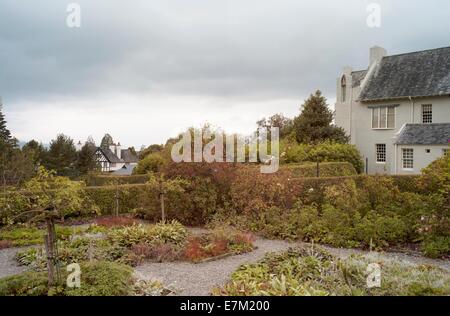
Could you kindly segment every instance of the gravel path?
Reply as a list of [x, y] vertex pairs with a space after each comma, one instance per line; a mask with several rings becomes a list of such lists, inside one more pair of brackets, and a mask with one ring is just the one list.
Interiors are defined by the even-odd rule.
[[10, 248], [6, 249], [0, 250], [0, 278], [20, 273], [26, 270], [26, 267], [20, 266], [17, 263], [14, 258], [17, 252], [24, 248]]
[[[229, 280], [231, 275], [240, 265], [248, 263], [253, 263], [263, 258], [267, 252], [276, 252], [285, 250], [292, 246], [304, 244], [305, 243], [290, 243], [286, 241], [278, 240], [257, 239], [255, 244], [258, 248], [252, 252], [240, 255], [228, 257], [220, 260], [196, 264], [184, 262], [162, 263], [146, 263], [139, 266], [135, 269], [137, 277], [146, 280], [160, 280], [165, 286], [175, 290], [175, 295], [197, 296], [199, 295], [203, 296], [208, 295], [213, 288], [224, 284]], [[375, 261], [391, 261], [400, 262], [407, 265], [428, 264], [438, 266], [445, 269], [450, 272], [450, 260], [436, 260], [423, 257], [409, 255], [401, 253], [387, 253], [369, 252], [360, 250], [350, 249], [341, 249], [322, 246], [331, 253], [338, 257], [345, 258], [352, 254], [362, 254]]]
[[255, 262], [263, 258], [267, 252], [283, 251], [294, 245], [285, 241], [277, 240], [257, 239], [255, 245], [259, 248], [249, 253], [228, 257], [219, 260], [196, 264], [184, 262], [162, 263], [146, 263], [136, 268], [136, 273], [139, 278], [150, 280], [160, 280], [165, 286], [176, 290], [176, 295], [201, 296], [209, 295], [211, 289], [217, 286], [220, 286], [228, 281], [230, 276], [234, 270], [242, 264]]
[[[280, 240], [271, 240], [259, 238], [255, 241], [257, 249], [252, 252], [240, 255], [227, 257], [219, 260], [196, 264], [185, 262], [161, 263], [146, 263], [135, 268], [137, 277], [147, 280], [160, 280], [165, 286], [175, 290], [175, 295], [186, 295], [190, 296], [201, 295], [209, 295], [212, 288], [222, 285], [228, 281], [231, 275], [240, 265], [248, 263], [253, 263], [263, 258], [266, 253], [283, 251], [293, 246], [304, 244], [305, 243], [292, 243]], [[437, 260], [408, 254], [388, 252], [384, 253], [371, 252], [353, 249], [343, 249], [321, 246], [336, 256], [343, 258], [347, 257], [352, 254], [361, 254], [370, 258], [375, 261], [392, 261], [399, 262], [410, 265], [426, 264], [438, 266], [450, 272], [450, 260]], [[14, 258], [15, 254], [20, 250], [25, 248], [11, 248], [0, 250], [0, 278], [20, 273], [26, 270], [26, 267], [18, 266]], [[195, 233], [202, 233], [204, 230], [199, 230]]]

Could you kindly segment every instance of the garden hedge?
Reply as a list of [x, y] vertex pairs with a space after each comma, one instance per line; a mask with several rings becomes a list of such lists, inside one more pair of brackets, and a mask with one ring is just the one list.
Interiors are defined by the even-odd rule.
[[345, 162], [323, 162], [318, 164], [314, 162], [309, 163], [295, 164], [282, 164], [280, 167], [280, 171], [282, 172], [286, 170], [290, 172], [292, 178], [299, 178], [317, 177], [317, 171], [320, 177], [332, 177], [349, 176], [358, 175], [354, 167], [351, 163]]
[[89, 174], [86, 179], [86, 184], [89, 186], [99, 186], [117, 184], [115, 183], [122, 184], [143, 184], [147, 182], [150, 176], [144, 174], [124, 176], [119, 176], [99, 174]]

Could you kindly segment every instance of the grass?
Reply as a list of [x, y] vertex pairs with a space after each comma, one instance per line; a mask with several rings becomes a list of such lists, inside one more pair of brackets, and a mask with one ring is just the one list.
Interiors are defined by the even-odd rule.
[[213, 295], [236, 296], [252, 296], [256, 295], [287, 296], [399, 296], [450, 295], [450, 275], [448, 271], [426, 265], [414, 266], [391, 262], [375, 262], [381, 266], [381, 287], [367, 287], [368, 267], [372, 262], [361, 256], [352, 256], [346, 259], [339, 259], [318, 248], [313, 250], [309, 248], [297, 248], [281, 253], [268, 255], [259, 263], [241, 266], [238, 270], [233, 273], [231, 281], [221, 288], [213, 289]]

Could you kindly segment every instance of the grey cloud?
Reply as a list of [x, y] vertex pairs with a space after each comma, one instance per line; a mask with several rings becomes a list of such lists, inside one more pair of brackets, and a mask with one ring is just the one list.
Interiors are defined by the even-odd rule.
[[[195, 95], [233, 100], [303, 99], [316, 89], [322, 89], [331, 100], [334, 96], [335, 79], [342, 67], [349, 64], [357, 68], [365, 68], [368, 58], [368, 48], [373, 45], [385, 46], [391, 54], [449, 45], [450, 21], [447, 16], [450, 8], [448, 1], [395, 0], [321, 0], [313, 1], [285, 0], [143, 0], [130, 1], [110, 0], [39, 0], [1, 0], [0, 5], [0, 94], [11, 107], [63, 97], [68, 97], [85, 101], [100, 95], [125, 94]], [[82, 9], [82, 28], [70, 29], [65, 26], [66, 6], [69, 2], [78, 2]], [[382, 28], [372, 30], [366, 26], [366, 4], [377, 1], [382, 7]]]

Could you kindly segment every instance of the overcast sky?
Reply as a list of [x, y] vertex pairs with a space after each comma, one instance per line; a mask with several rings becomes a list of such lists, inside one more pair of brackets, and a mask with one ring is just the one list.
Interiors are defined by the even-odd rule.
[[[10, 131], [22, 141], [34, 139], [47, 143], [59, 133], [65, 133], [77, 141], [92, 135], [98, 143], [106, 131], [123, 145], [139, 147], [143, 144], [161, 143], [185, 128], [208, 122], [231, 132], [247, 133], [254, 129], [256, 121], [262, 117], [281, 112], [290, 117], [298, 114], [300, 105], [311, 92], [321, 88], [332, 106], [335, 98], [335, 81], [344, 65], [351, 65], [355, 70], [367, 68], [369, 47], [376, 45], [385, 47], [392, 54], [450, 46], [450, 2], [446, 0], [388, 0], [384, 1], [346, 0], [141, 0], [130, 1], [110, 0], [81, 0], [77, 1], [47, 0], [0, 0], [0, 91]], [[81, 5], [81, 28], [70, 28], [66, 26], [67, 6], [71, 1]], [[369, 14], [366, 10], [369, 3], [379, 3], [381, 7], [381, 28], [368, 28], [366, 21]]]

